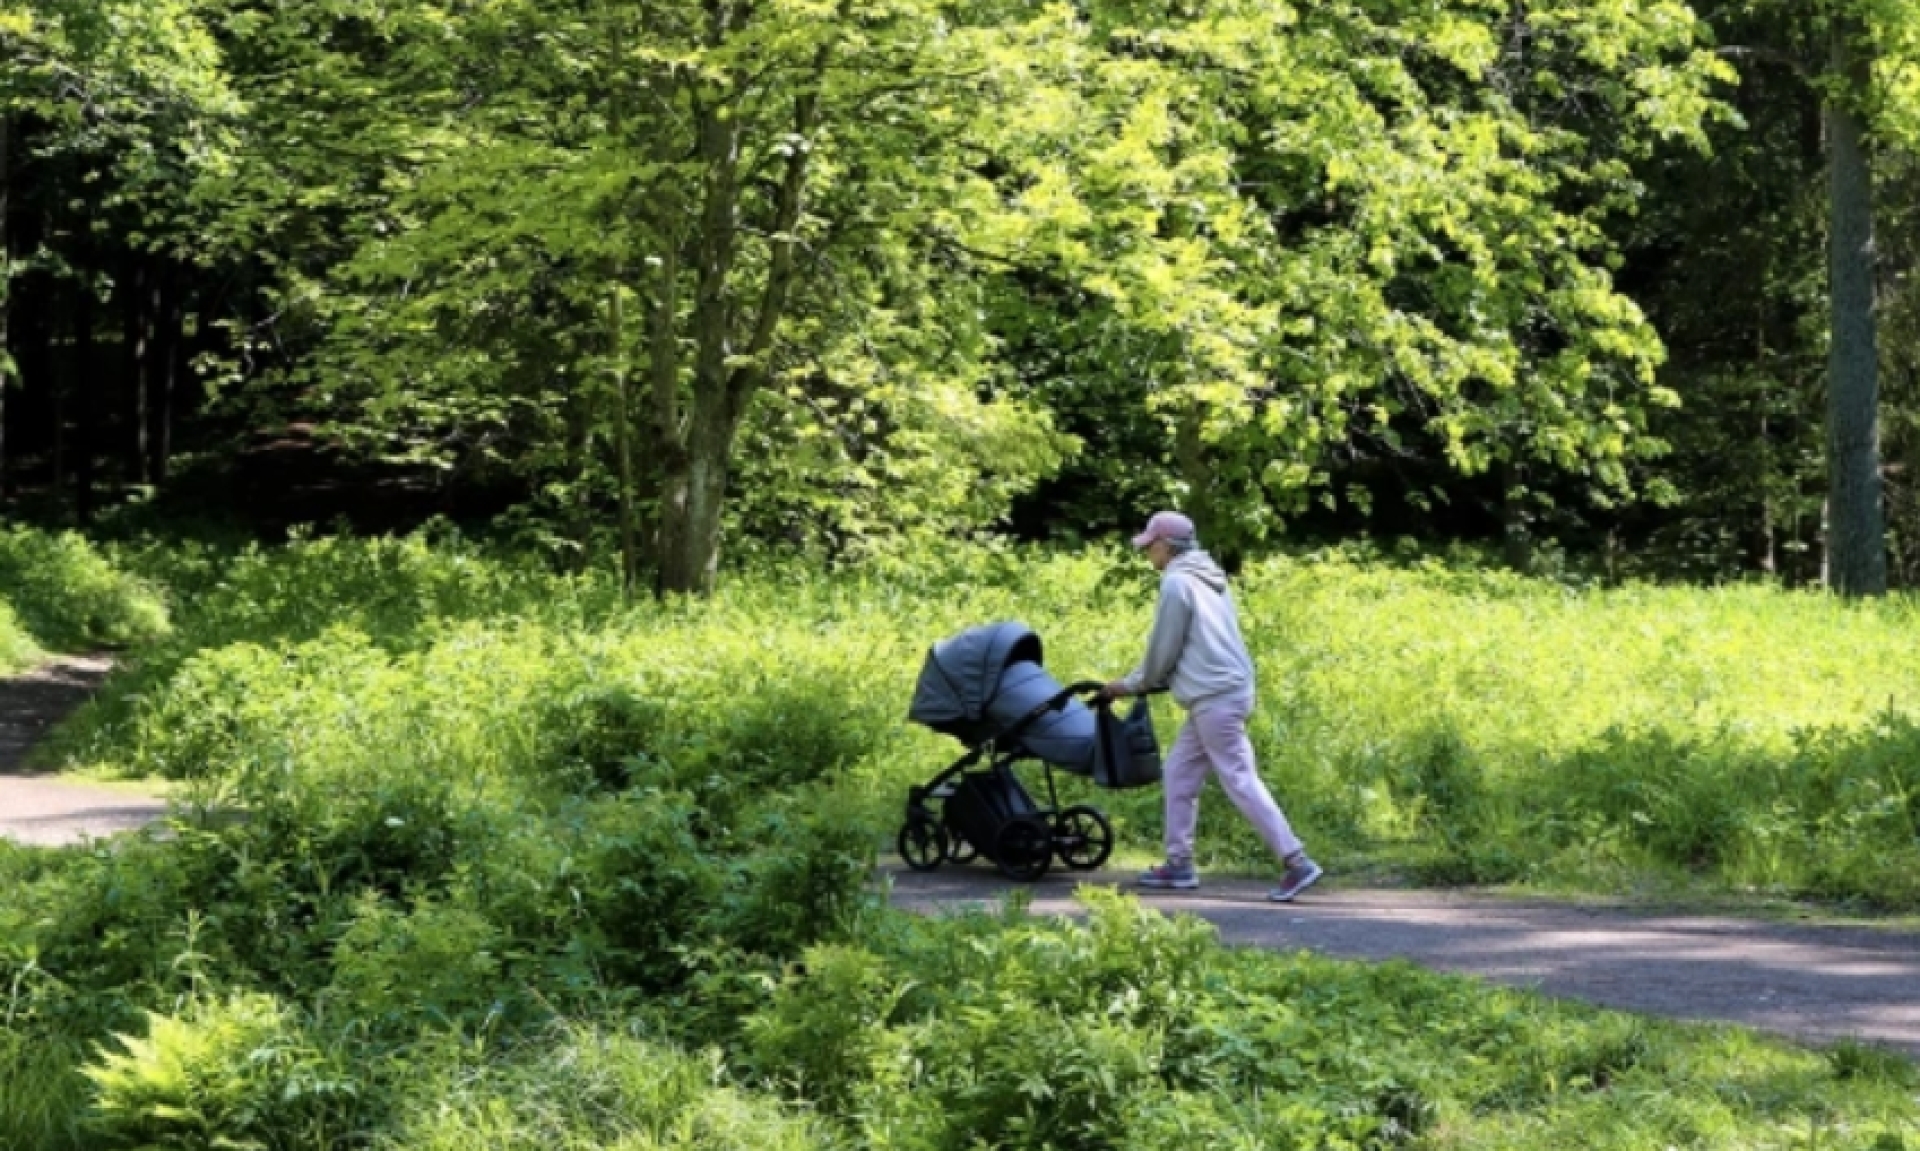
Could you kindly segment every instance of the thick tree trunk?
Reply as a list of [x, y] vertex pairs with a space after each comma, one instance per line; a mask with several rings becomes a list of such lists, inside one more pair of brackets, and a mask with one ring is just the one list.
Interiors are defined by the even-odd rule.
[[[1862, 119], [1856, 110], [1837, 100], [1827, 106], [1829, 148], [1831, 333], [1828, 398], [1829, 586], [1846, 596], [1879, 595], [1886, 591], [1884, 512], [1879, 461], [1877, 340], [1874, 291], [1874, 240], [1871, 172]], [[1833, 70], [1859, 94], [1866, 90], [1870, 61], [1855, 38], [1857, 30], [1843, 25], [1833, 37]]]
[[[687, 428], [673, 436], [684, 446], [677, 459], [664, 461], [657, 592], [706, 594], [712, 587], [718, 559], [719, 528], [735, 422], [729, 418], [734, 371], [730, 366], [732, 323], [729, 283], [737, 250], [739, 223], [739, 127], [729, 108], [707, 105], [697, 111], [698, 154], [704, 170], [699, 233], [694, 243], [696, 268], [693, 314], [693, 397]], [[716, 6], [711, 35], [717, 44], [728, 31], [723, 7]]]
[[721, 526], [730, 473], [730, 462], [739, 419], [726, 411], [696, 402], [680, 466], [666, 475], [662, 493], [660, 562], [657, 585], [662, 593], [683, 592], [706, 594], [712, 590], [717, 572]]
[[[769, 362], [795, 277], [795, 258], [817, 113], [817, 96], [810, 88], [795, 99], [789, 147], [770, 216], [755, 230], [770, 238], [766, 278], [740, 347], [734, 345], [734, 301], [730, 287], [741, 230], [740, 170], [741, 130], [733, 111], [722, 105], [697, 107], [697, 153], [703, 169], [699, 233], [692, 245], [695, 267], [691, 333], [694, 355], [691, 395], [684, 432], [664, 429], [661, 437], [684, 448], [662, 462], [658, 591], [704, 594], [712, 590], [718, 564], [721, 529], [736, 435], [752, 398], [770, 376]], [[710, 36], [716, 45], [726, 37], [737, 14], [728, 4], [710, 4]], [[653, 388], [657, 404], [665, 392], [677, 390], [677, 375], [656, 361]], [[656, 299], [656, 316], [672, 322], [670, 287]], [[825, 74], [830, 58], [823, 47], [812, 62], [815, 79]], [[655, 337], [655, 355], [678, 350]]]

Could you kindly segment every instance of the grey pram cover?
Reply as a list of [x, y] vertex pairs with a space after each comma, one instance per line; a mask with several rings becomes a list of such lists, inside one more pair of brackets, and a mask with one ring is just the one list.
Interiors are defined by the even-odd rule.
[[[1071, 698], [1059, 711], [1050, 711], [1035, 719], [1019, 739], [1031, 753], [1065, 770], [1084, 775], [1091, 772], [1096, 732], [1096, 713], [1077, 698]], [[988, 705], [989, 714], [1001, 728], [1009, 726], [1062, 691], [1062, 686], [1039, 664], [1019, 661], [1008, 668], [1001, 678], [999, 689]]]
[[[1022, 623], [1003, 622], [970, 629], [935, 644], [922, 669], [908, 717], [973, 747], [991, 738], [1063, 689], [1044, 668], [1040, 638]], [[1061, 768], [1083, 774], [1091, 770], [1096, 726], [1094, 712], [1078, 699], [1070, 699], [1062, 710], [1038, 717], [1021, 739], [1025, 749]]]

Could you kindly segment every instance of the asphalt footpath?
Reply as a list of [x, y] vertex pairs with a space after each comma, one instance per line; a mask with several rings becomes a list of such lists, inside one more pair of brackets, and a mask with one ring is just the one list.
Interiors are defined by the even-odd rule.
[[[1213, 923], [1224, 943], [1361, 960], [1405, 959], [1423, 966], [1612, 1008], [1698, 1021], [1735, 1023], [1820, 1045], [1847, 1038], [1894, 1048], [1920, 1060], [1920, 934], [1868, 926], [1832, 926], [1639, 911], [1629, 907], [1529, 901], [1465, 892], [1347, 888], [1331, 875], [1291, 905], [1266, 900], [1267, 885], [1245, 880], [1207, 881], [1195, 892], [1139, 892], [1143, 902], [1169, 914], [1188, 913]], [[1015, 885], [980, 863], [919, 874], [896, 864], [885, 871], [895, 906], [924, 912], [998, 904]], [[1030, 886], [1034, 915], [1084, 915], [1073, 894], [1082, 882], [1132, 888], [1130, 875], [1051, 873]]]

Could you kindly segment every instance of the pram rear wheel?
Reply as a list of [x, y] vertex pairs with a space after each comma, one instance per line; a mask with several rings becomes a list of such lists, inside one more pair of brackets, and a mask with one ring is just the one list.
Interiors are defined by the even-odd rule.
[[1044, 875], [1049, 868], [1053, 852], [1051, 829], [1045, 820], [1037, 816], [1019, 816], [1009, 820], [1000, 828], [993, 855], [1001, 871], [1010, 878], [1020, 881], [1033, 881]]
[[928, 816], [916, 815], [909, 817], [898, 834], [897, 847], [900, 856], [913, 870], [928, 872], [937, 869], [948, 854], [949, 844], [945, 828]]
[[1062, 863], [1071, 869], [1089, 871], [1097, 869], [1107, 861], [1113, 848], [1113, 833], [1109, 822], [1102, 812], [1090, 806], [1074, 805], [1060, 812], [1056, 818], [1053, 834], [1054, 849]]

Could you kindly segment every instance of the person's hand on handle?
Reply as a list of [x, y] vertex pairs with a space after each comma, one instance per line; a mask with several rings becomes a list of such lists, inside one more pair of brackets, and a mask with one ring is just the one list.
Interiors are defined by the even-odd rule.
[[1102, 698], [1109, 701], [1124, 698], [1133, 693], [1124, 679], [1116, 679], [1106, 684], [1101, 693]]

